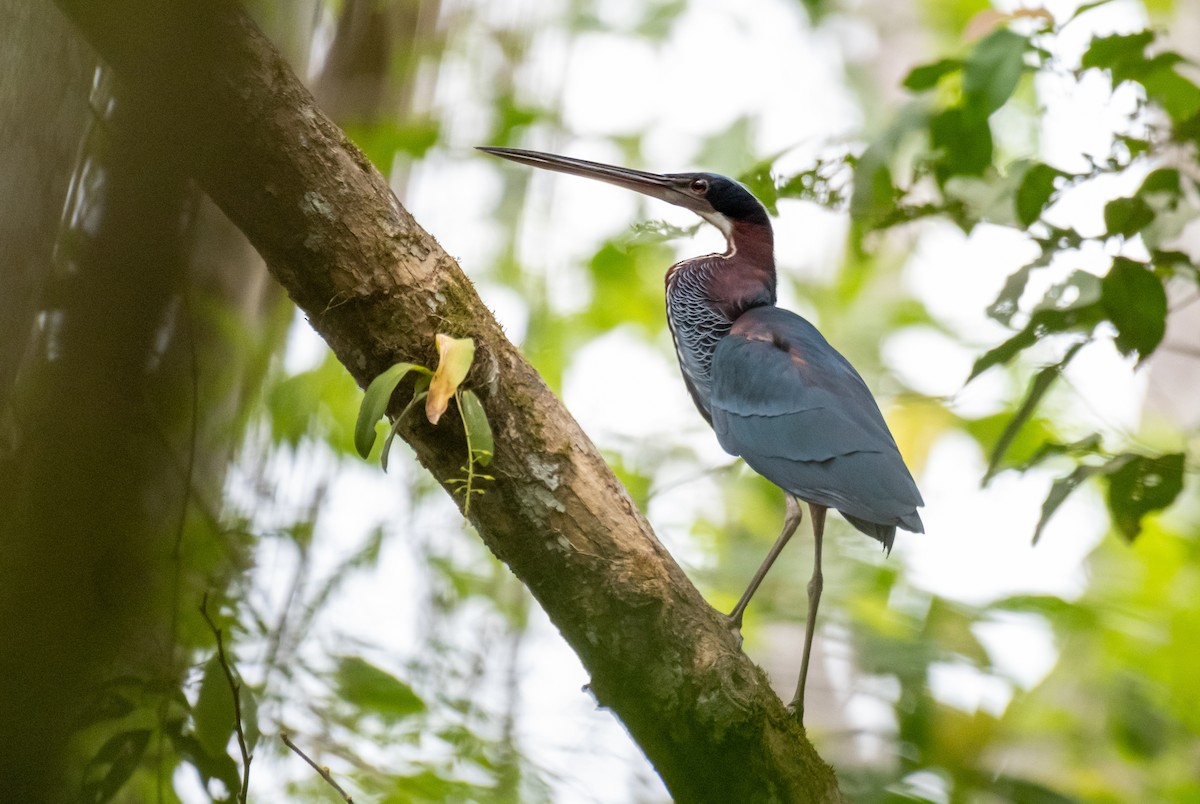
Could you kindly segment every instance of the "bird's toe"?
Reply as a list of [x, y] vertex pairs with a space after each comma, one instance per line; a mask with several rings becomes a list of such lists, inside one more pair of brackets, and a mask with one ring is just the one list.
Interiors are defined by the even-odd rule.
[[743, 637], [741, 633], [741, 618], [727, 615], [722, 615], [728, 629], [735, 639], [739, 650], [742, 646], [743, 642]]

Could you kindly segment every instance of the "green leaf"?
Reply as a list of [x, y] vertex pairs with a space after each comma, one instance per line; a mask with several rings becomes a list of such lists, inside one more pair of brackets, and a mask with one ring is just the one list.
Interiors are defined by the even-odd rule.
[[192, 712], [194, 735], [207, 754], [215, 756], [226, 753], [228, 743], [235, 730], [236, 722], [233, 695], [218, 656], [215, 652], [205, 665], [198, 698]]
[[1181, 176], [1179, 170], [1175, 168], [1158, 168], [1147, 175], [1135, 194], [1139, 197], [1144, 197], [1148, 195], [1169, 195], [1177, 198], [1182, 192]]
[[259, 717], [258, 699], [251, 688], [243, 683], [240, 687], [239, 694], [242, 717], [243, 734], [247, 745], [247, 750], [252, 753], [261, 736]]
[[993, 611], [1039, 615], [1064, 631], [1093, 632], [1096, 627], [1096, 615], [1091, 607], [1074, 602], [1069, 602], [1056, 595], [1017, 594], [994, 601], [987, 607]]
[[944, 213], [968, 233], [977, 222], [987, 222], [1005, 226], [1015, 226], [1012, 198], [1016, 180], [996, 180], [995, 176], [986, 174], [982, 176], [950, 175], [943, 184], [943, 201]]
[[644, 15], [633, 30], [642, 38], [657, 42], [665, 40], [675, 28], [675, 24], [687, 9], [688, 5], [686, 0], [664, 0], [666, 1], [653, 3], [644, 8]]
[[1130, 34], [1124, 34], [1093, 38], [1089, 47], [1082, 57], [1080, 66], [1084, 69], [1102, 69], [1112, 71], [1114, 85], [1130, 79], [1145, 66], [1144, 50], [1154, 39], [1155, 34], [1147, 29]]
[[1182, 490], [1185, 459], [1184, 453], [1174, 453], [1155, 457], [1130, 455], [1121, 456], [1128, 459], [1110, 473], [1107, 501], [1114, 523], [1125, 538], [1131, 542], [1141, 533], [1141, 521], [1146, 514], [1163, 509], [1171, 505]]
[[1017, 354], [1035, 343], [1045, 335], [1064, 332], [1077, 332], [1090, 333], [1099, 322], [1105, 318], [1100, 302], [1062, 309], [1040, 309], [1032, 315], [1028, 324], [1014, 336], [986, 353], [976, 361], [967, 380], [969, 382], [989, 368], [1007, 363]]
[[107, 720], [119, 720], [135, 710], [136, 704], [128, 697], [113, 689], [102, 689], [96, 697], [83, 707], [75, 719], [75, 726], [80, 728]]
[[403, 123], [394, 121], [374, 122], [368, 125], [348, 124], [345, 129], [348, 136], [367, 156], [376, 167], [386, 175], [391, 169], [396, 154], [401, 153], [414, 157], [424, 156], [438, 141], [441, 134], [440, 123], [433, 119], [414, 118]]
[[1187, 120], [1176, 122], [1174, 135], [1176, 140], [1182, 143], [1189, 143], [1195, 145], [1200, 145], [1200, 113]]
[[1094, 305], [1102, 299], [1102, 281], [1100, 277], [1082, 270], [1075, 270], [1067, 278], [1048, 289], [1043, 298], [1034, 308], [1034, 313], [1044, 310], [1067, 310], [1084, 308]]
[[1031, 416], [1046, 393], [1084, 344], [1080, 343], [1072, 346], [1060, 362], [1039, 371], [1030, 383], [1025, 399], [1009, 421], [991, 453], [988, 466], [982, 484], [986, 486], [1000, 468], [1000, 464], [1017, 434]]
[[410, 410], [422, 402], [426, 397], [431, 379], [430, 375], [421, 375], [416, 380], [413, 397], [389, 428], [380, 455], [381, 468], [387, 472], [391, 446], [398, 432], [400, 424], [406, 417]]
[[1030, 327], [1026, 327], [1012, 337], [987, 352], [977, 359], [966, 382], [969, 382], [993, 366], [1005, 364], [1022, 351], [1037, 342], [1037, 333]]
[[173, 732], [169, 735], [177, 752], [196, 769], [205, 783], [212, 779], [219, 779], [233, 795], [240, 791], [242, 781], [238, 764], [233, 758], [223, 751], [217, 754], [210, 754], [193, 735]]
[[1168, 277], [1182, 276], [1193, 282], [1200, 282], [1200, 267], [1193, 264], [1190, 256], [1184, 252], [1173, 250], [1151, 249], [1150, 255], [1154, 270], [1156, 274]]
[[1069, 174], [1042, 163], [1035, 163], [1024, 173], [1015, 195], [1015, 202], [1017, 218], [1020, 222], [1026, 228], [1038, 219], [1049, 204], [1056, 191], [1056, 183]]
[[1155, 212], [1142, 198], [1136, 196], [1113, 199], [1106, 204], [1104, 210], [1104, 219], [1107, 232], [1110, 236], [1130, 237], [1154, 221]]
[[324, 359], [316, 367], [272, 381], [265, 392], [273, 439], [295, 447], [305, 438], [322, 439], [339, 451], [354, 452], [352, 421], [361, 399], [361, 390], [332, 353], [327, 350]]
[[[1032, 460], [1033, 456], [1054, 438], [1054, 434], [1048, 421], [1035, 415], [1026, 421], [1011, 440], [1006, 450], [1006, 460], [1011, 467], [1019, 469]], [[966, 432], [977, 442], [987, 455], [991, 455], [1005, 432], [1012, 422], [1012, 414], [1007, 410], [976, 419], [964, 420], [963, 425]]]
[[1064, 455], [1094, 455], [1100, 452], [1102, 445], [1102, 439], [1099, 433], [1094, 433], [1071, 443], [1049, 442], [1045, 443], [1027, 459], [1015, 467], [1021, 471], [1025, 471], [1043, 462], [1049, 457]]
[[872, 142], [856, 161], [850, 205], [851, 218], [870, 227], [880, 224], [895, 212], [900, 194], [894, 184], [891, 169], [891, 161], [907, 147], [910, 140], [918, 136], [924, 137], [929, 127], [929, 111], [926, 104], [913, 102], [903, 107], [896, 119], [879, 138]]
[[385, 415], [393, 392], [405, 376], [411, 371], [430, 373], [425, 367], [410, 363], [401, 362], [394, 365], [379, 375], [369, 384], [362, 401], [355, 429], [355, 446], [360, 456], [364, 459], [368, 457], [376, 438], [375, 423]]
[[1044, 529], [1054, 514], [1071, 493], [1081, 485], [1087, 479], [1104, 471], [1104, 466], [1084, 465], [1078, 465], [1067, 477], [1056, 479], [1053, 483], [1051, 489], [1042, 505], [1042, 510], [1032, 540], [1032, 544], [1036, 545], [1040, 539]]
[[1146, 514], [1163, 509], [1170, 505], [1182, 490], [1185, 457], [1181, 452], [1153, 457], [1124, 452], [1101, 465], [1080, 465], [1068, 476], [1055, 481], [1045, 502], [1033, 539], [1036, 544], [1046, 523], [1061, 504], [1081, 483], [1093, 476], [1104, 476], [1108, 478], [1107, 503], [1114, 523], [1127, 540], [1133, 541], [1141, 532], [1141, 520]]
[[377, 715], [387, 722], [392, 723], [424, 711], [427, 706], [409, 685], [391, 674], [359, 657], [341, 657], [336, 673], [336, 680], [340, 696], [347, 702], [355, 706], [367, 714]]
[[775, 176], [772, 172], [772, 162], [764, 161], [754, 165], [749, 169], [740, 173], [737, 178], [764, 206], [770, 215], [775, 216], [779, 214], [777, 203], [780, 195]]
[[85, 768], [80, 800], [97, 804], [111, 800], [135, 771], [148, 744], [151, 734], [150, 730], [133, 730], [118, 734], [108, 740], [88, 762]]
[[823, 207], [840, 210], [846, 197], [846, 178], [850, 176], [854, 158], [847, 154], [833, 158], [818, 158], [805, 170], [780, 180], [776, 189], [778, 198], [788, 198], [811, 201]]
[[1078, 799], [1072, 796], [1065, 795], [1039, 782], [1004, 773], [996, 773], [988, 782], [989, 795], [995, 796], [997, 800], [1027, 804], [1077, 804]]
[[946, 58], [933, 63], [920, 65], [913, 68], [903, 81], [903, 86], [913, 92], [920, 92], [934, 88], [942, 77], [963, 68], [964, 62], [959, 59]]
[[1116, 744], [1143, 762], [1162, 755], [1169, 742], [1167, 737], [1172, 725], [1146, 689], [1147, 681], [1139, 677], [1126, 675], [1118, 678], [1108, 698], [1108, 727]]
[[1027, 285], [1032, 271], [1038, 268], [1046, 267], [1048, 260], [1046, 255], [1050, 252], [1044, 252], [1043, 257], [1036, 261], [1023, 266], [1008, 277], [998, 296], [986, 310], [989, 317], [1007, 326], [1011, 324], [1012, 319], [1019, 311], [1019, 303]]
[[584, 315], [584, 321], [597, 332], [606, 331], [616, 326], [634, 324], [655, 332], [661, 324], [662, 310], [662, 265], [672, 262], [674, 252], [662, 242], [634, 246], [618, 241], [608, 241], [600, 248], [590, 261], [588, 268], [594, 292], [592, 304]]
[[991, 166], [993, 151], [993, 141], [986, 114], [976, 108], [950, 107], [939, 112], [931, 119], [929, 128], [932, 146], [940, 154], [934, 169], [938, 179], [943, 185], [952, 175], [978, 176]]
[[487, 466], [491, 461], [494, 449], [494, 440], [492, 430], [485, 411], [476, 394], [471, 389], [466, 389], [459, 395], [460, 411], [471, 443], [472, 457], [482, 466]]
[[1109, 70], [1114, 86], [1127, 81], [1140, 83], [1145, 90], [1147, 98], [1164, 109], [1177, 126], [1182, 126], [1195, 118], [1200, 109], [1200, 87], [1179, 72], [1175, 67], [1187, 61], [1177, 53], [1170, 51], [1160, 52], [1147, 59], [1145, 49], [1154, 41], [1154, 32], [1144, 30], [1133, 34], [1096, 38], [1082, 58], [1082, 67]]
[[1015, 89], [1026, 67], [1024, 57], [1030, 45], [1029, 40], [1007, 28], [1001, 27], [978, 42], [969, 57], [963, 71], [963, 90], [966, 97], [966, 106], [977, 119], [984, 119], [1005, 104]]
[[1137, 137], [1126, 134], [1119, 133], [1114, 135], [1114, 139], [1122, 145], [1128, 153], [1128, 157], [1130, 161], [1144, 155], [1148, 154], [1151, 150], [1152, 144], [1149, 139], [1142, 137]]
[[1075, 19], [1081, 15], [1096, 8], [1106, 5], [1114, 1], [1112, 0], [1095, 0], [1094, 2], [1084, 3], [1076, 9], [1068, 19], [1068, 22]]
[[1158, 346], [1165, 334], [1167, 310], [1167, 296], [1161, 279], [1145, 265], [1123, 257], [1116, 257], [1107, 276], [1102, 281], [1102, 301], [1107, 316], [1117, 329], [1116, 346], [1126, 357], [1137, 353], [1140, 362], [1150, 355]]
[[1175, 69], [1175, 65], [1182, 61], [1182, 57], [1174, 53], [1161, 53], [1147, 63], [1147, 71], [1140, 79], [1149, 98], [1162, 107], [1176, 124], [1182, 124], [1200, 112], [1200, 87], [1182, 75]]
[[871, 145], [862, 155], [855, 171], [850, 208], [851, 216], [856, 220], [872, 224], [878, 223], [895, 211], [898, 194], [894, 185], [887, 155], [882, 147]]
[[[386, 782], [388, 794], [380, 800], [387, 802], [431, 802], [435, 801], [454, 802], [497, 800], [495, 787], [447, 777], [445, 773], [432, 769], [427, 769], [418, 772], [386, 776]], [[444, 739], [443, 735], [439, 734], [439, 739]], [[458, 751], [455, 756], [462, 756]]]

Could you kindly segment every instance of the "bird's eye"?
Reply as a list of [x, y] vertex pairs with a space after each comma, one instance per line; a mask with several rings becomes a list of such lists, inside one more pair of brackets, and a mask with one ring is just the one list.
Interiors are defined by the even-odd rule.
[[694, 179], [691, 184], [690, 187], [692, 191], [698, 194], [704, 194], [709, 188], [709, 184], [707, 180], [703, 179]]

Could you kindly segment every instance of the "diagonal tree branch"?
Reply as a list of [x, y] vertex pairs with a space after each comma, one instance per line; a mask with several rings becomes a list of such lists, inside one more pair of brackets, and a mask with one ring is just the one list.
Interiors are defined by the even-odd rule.
[[[147, 94], [176, 128], [179, 156], [204, 188], [261, 253], [274, 275], [361, 386], [397, 360], [434, 364], [434, 332], [474, 337], [479, 351], [467, 384], [478, 391], [496, 435], [495, 482], [471, 506], [471, 521], [491, 550], [528, 586], [592, 674], [592, 694], [621, 719], [679, 801], [840, 801], [836, 779], [719, 619], [667, 553], [586, 436], [502, 332], [456, 264], [400, 205], [372, 165], [314, 105], [310, 95], [237, 4], [224, 0], [56, 0], [131, 91]], [[444, 485], [458, 474], [466, 450], [458, 428], [432, 428], [415, 418], [402, 432], [424, 466]]]

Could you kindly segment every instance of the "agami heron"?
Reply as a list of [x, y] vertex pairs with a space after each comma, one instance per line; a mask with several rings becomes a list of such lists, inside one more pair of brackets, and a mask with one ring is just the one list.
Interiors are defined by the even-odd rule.
[[727, 251], [683, 260], [666, 271], [666, 315], [685, 383], [700, 413], [712, 426], [722, 447], [781, 488], [786, 493], [787, 509], [783, 530], [728, 618], [731, 628], [739, 634], [743, 613], [771, 566], [802, 521], [801, 500], [809, 506], [814, 536], [814, 569], [808, 588], [809, 604], [800, 676], [791, 707], [802, 723], [806, 679], [822, 584], [821, 547], [827, 508], [835, 509], [853, 526], [891, 550], [897, 526], [912, 532], [924, 532], [917, 509], [924, 502], [872, 395], [856, 370], [806, 319], [776, 305], [776, 278], [772, 228], [766, 209], [743, 185], [725, 176], [709, 173], [656, 174], [522, 149], [483, 147], [482, 151], [526, 165], [607, 182], [689, 209], [720, 230], [727, 240]]

